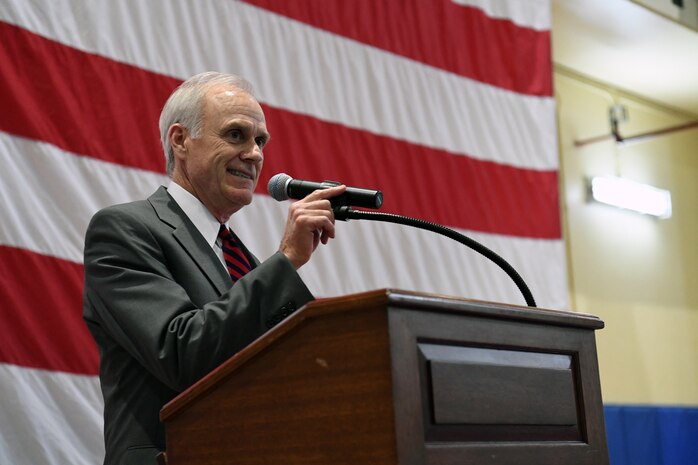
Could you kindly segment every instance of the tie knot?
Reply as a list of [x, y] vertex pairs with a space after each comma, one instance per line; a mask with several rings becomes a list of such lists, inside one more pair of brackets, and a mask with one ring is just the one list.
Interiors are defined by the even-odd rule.
[[218, 237], [223, 240], [230, 240], [231, 233], [225, 224], [221, 224], [219, 230]]

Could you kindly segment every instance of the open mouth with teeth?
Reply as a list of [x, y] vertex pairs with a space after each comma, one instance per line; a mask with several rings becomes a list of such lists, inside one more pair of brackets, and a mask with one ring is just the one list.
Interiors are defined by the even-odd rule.
[[246, 173], [236, 170], [232, 169], [228, 169], [227, 172], [232, 175], [238, 177], [245, 179], [252, 180], [254, 180], [252, 176]]

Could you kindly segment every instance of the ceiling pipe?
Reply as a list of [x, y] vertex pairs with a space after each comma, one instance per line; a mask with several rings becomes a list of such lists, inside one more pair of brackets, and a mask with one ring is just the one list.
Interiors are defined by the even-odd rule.
[[609, 110], [611, 129], [611, 134], [594, 137], [574, 142], [574, 147], [579, 147], [607, 140], [614, 140], [618, 143], [626, 144], [640, 142], [660, 136], [680, 131], [696, 128], [698, 127], [698, 121], [691, 122], [675, 126], [647, 132], [627, 137], [623, 137], [619, 131], [619, 123], [626, 121], [628, 117], [626, 108], [622, 105], [613, 105]]

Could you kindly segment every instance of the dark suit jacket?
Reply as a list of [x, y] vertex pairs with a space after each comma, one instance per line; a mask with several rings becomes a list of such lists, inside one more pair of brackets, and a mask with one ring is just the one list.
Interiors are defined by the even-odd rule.
[[156, 452], [165, 448], [164, 428], [159, 421], [159, 411], [163, 405], [221, 363], [254, 340], [281, 319], [313, 298], [296, 271], [284, 255], [278, 252], [263, 263], [250, 255], [256, 267], [232, 287], [229, 275], [215, 252], [162, 186], [147, 200], [110, 207], [100, 211], [92, 218], [86, 234], [85, 253], [84, 319], [98, 346], [100, 354], [100, 381], [105, 403], [105, 464], [153, 465]]

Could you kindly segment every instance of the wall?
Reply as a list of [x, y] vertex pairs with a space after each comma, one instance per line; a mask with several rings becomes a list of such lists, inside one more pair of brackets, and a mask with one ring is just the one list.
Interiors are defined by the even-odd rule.
[[[628, 110], [629, 120], [620, 125], [620, 134], [626, 137], [697, 120], [698, 116], [685, 114], [589, 80], [558, 66], [555, 71], [561, 162], [560, 188], [569, 275], [570, 302], [573, 310], [598, 315], [607, 325], [597, 335], [599, 365], [611, 465], [659, 465], [698, 462], [698, 355], [698, 159], [698, 129], [685, 130], [635, 143], [618, 144], [612, 139], [580, 146], [574, 143], [610, 133], [609, 106], [622, 103]], [[671, 190], [673, 214], [669, 219], [657, 219], [588, 201], [586, 178], [596, 175], [616, 175]]]
[[[554, 73], [559, 119], [559, 140], [561, 155], [561, 198], [569, 271], [570, 301], [574, 310], [596, 314], [606, 322], [606, 328], [597, 334], [602, 388], [605, 403], [698, 406], [698, 255], [698, 129], [687, 130], [632, 144], [616, 144], [612, 139], [576, 148], [573, 142], [610, 133], [608, 110], [612, 104], [619, 103], [628, 107], [629, 121], [620, 125], [620, 133], [626, 137], [695, 120], [698, 116], [671, 110], [636, 96], [629, 95], [581, 77], [559, 66]], [[617, 175], [671, 190], [674, 214], [670, 219], [660, 220], [587, 201], [585, 179], [590, 175]]]

